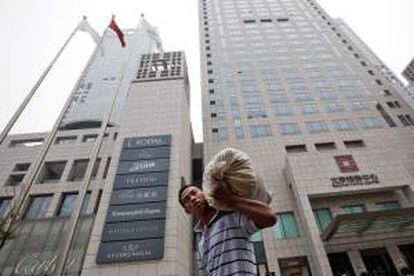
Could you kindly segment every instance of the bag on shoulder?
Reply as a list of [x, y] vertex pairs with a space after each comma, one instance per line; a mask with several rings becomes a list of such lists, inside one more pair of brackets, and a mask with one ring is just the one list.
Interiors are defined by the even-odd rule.
[[225, 211], [231, 210], [231, 207], [227, 206], [216, 201], [211, 195], [214, 179], [217, 182], [225, 182], [233, 193], [239, 196], [252, 199], [258, 200], [268, 204], [271, 202], [271, 195], [265, 188], [262, 179], [257, 174], [254, 168], [251, 158], [243, 152], [239, 150], [231, 148], [226, 148], [214, 156], [210, 162], [206, 165], [203, 176], [203, 190], [205, 193], [207, 202], [214, 208]]

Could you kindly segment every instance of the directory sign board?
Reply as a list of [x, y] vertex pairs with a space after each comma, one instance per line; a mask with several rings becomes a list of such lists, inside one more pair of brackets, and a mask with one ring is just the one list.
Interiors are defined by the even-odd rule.
[[160, 135], [158, 136], [136, 137], [124, 139], [122, 148], [112, 192], [96, 261], [99, 264], [145, 260], [159, 259], [163, 258], [165, 228], [166, 208], [171, 146], [171, 135]]

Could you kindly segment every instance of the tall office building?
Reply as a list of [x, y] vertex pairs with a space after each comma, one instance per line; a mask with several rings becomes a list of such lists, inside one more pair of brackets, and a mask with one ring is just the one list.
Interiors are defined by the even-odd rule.
[[412, 142], [414, 135], [414, 113], [379, 65], [383, 63], [339, 21], [332, 19], [315, 0], [199, 0], [204, 152], [204, 159], [208, 160], [221, 149], [230, 146], [244, 151], [251, 156], [268, 189], [274, 192], [273, 205], [278, 214], [277, 226], [255, 233], [254, 240], [259, 273], [273, 272], [277, 275], [362, 275], [367, 272], [371, 275], [395, 275], [409, 268], [414, 269], [414, 222], [413, 211], [414, 149]]
[[126, 47], [120, 47], [118, 36], [109, 30], [104, 33], [101, 43], [96, 49], [82, 75], [81, 75], [70, 104], [61, 123], [60, 129], [75, 129], [93, 127], [99, 127], [105, 111], [110, 106], [111, 96], [115, 89], [119, 89], [114, 111], [108, 124], [115, 125], [119, 124], [121, 114], [121, 110], [125, 100], [130, 83], [136, 73], [138, 63], [143, 54], [154, 53], [162, 49], [161, 41], [157, 29], [151, 26], [142, 16], [136, 29], [124, 29], [123, 31], [126, 42]]
[[413, 103], [414, 101], [414, 57], [408, 65], [407, 65], [402, 74], [406, 79], [408, 82], [408, 84], [406, 88], [407, 90], [407, 92]]
[[411, 85], [414, 85], [414, 57], [409, 64], [406, 67], [403, 72], [403, 75]]
[[[124, 30], [127, 35], [127, 48], [123, 50], [114, 34], [108, 32], [104, 38], [103, 57], [98, 49], [93, 56], [72, 95], [69, 108], [62, 112], [63, 118], [31, 187], [22, 218], [13, 230], [13, 235], [0, 250], [0, 275], [56, 275], [66, 241], [72, 236], [74, 241], [69, 251], [63, 275], [192, 275], [192, 234], [191, 219], [178, 204], [177, 193], [181, 185], [191, 182], [192, 154], [193, 142], [190, 121], [190, 91], [184, 52], [154, 52], [159, 39], [140, 27], [135, 31]], [[0, 146], [0, 215], [2, 219], [12, 207], [13, 199], [21, 198], [23, 180], [33, 173], [40, 154], [48, 145], [49, 133], [29, 133], [8, 136]], [[76, 204], [84, 188], [88, 164], [93, 164], [90, 183], [81, 208], [78, 226], [74, 232], [70, 232]], [[110, 97], [118, 90], [114, 112], [104, 134], [98, 128], [111, 105]], [[93, 152], [100, 138], [104, 137], [95, 161]], [[123, 75], [122, 67], [127, 68]]]

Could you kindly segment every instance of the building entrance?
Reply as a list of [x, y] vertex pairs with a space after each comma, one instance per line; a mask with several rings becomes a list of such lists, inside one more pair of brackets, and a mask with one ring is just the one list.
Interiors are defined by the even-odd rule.
[[380, 248], [376, 249], [362, 250], [361, 255], [369, 275], [378, 276], [397, 276], [399, 275], [388, 253], [385, 248]]
[[332, 270], [333, 276], [355, 276], [351, 263], [348, 256], [346, 252], [342, 252], [340, 253], [336, 253], [328, 254], [328, 257], [330, 264]]
[[411, 271], [414, 271], [414, 244], [410, 244], [408, 245], [403, 245], [399, 246], [400, 251], [402, 252], [404, 256], [407, 263], [408, 267]]

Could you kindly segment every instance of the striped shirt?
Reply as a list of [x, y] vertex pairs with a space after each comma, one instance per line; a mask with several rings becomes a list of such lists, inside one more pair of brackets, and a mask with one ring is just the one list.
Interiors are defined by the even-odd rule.
[[219, 212], [215, 218], [210, 223], [202, 229], [200, 224], [196, 225], [195, 230], [202, 231], [198, 249], [198, 264], [199, 276], [220, 276], [257, 275], [256, 263], [253, 245], [250, 240], [251, 235], [258, 230], [253, 221], [242, 214], [238, 212]]

